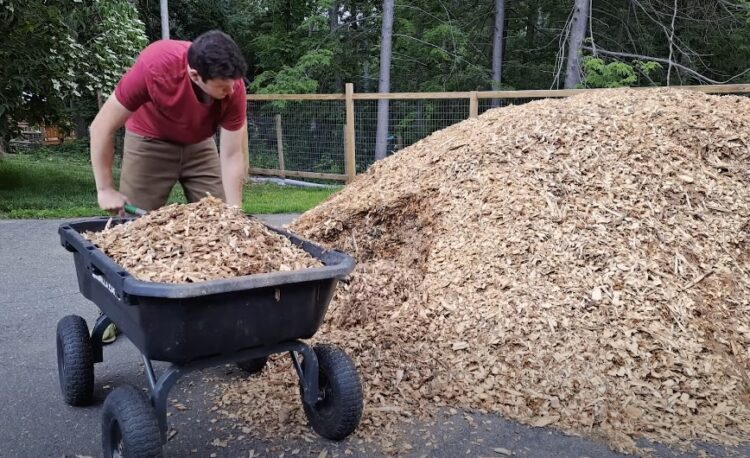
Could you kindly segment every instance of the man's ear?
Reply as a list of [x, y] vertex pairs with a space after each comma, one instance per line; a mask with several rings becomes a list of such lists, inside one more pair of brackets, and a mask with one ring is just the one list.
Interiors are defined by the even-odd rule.
[[191, 80], [196, 83], [201, 82], [201, 78], [197, 71], [197, 70], [188, 67], [188, 73]]

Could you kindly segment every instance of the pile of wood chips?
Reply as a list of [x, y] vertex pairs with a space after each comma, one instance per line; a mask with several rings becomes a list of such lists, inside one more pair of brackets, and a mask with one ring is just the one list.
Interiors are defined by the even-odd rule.
[[231, 207], [214, 197], [205, 197], [198, 202], [185, 205], [174, 204], [161, 208], [131, 222], [111, 227], [99, 232], [91, 232], [83, 234], [131, 274], [140, 280], [167, 283], [182, 283], [203, 281], [279, 271], [285, 271], [322, 266], [322, 263], [291, 243], [287, 238], [268, 229], [263, 223], [244, 214], [239, 208]]
[[[340, 285], [317, 340], [340, 343], [357, 362], [365, 386], [366, 408], [358, 436], [392, 441], [401, 421], [429, 417], [441, 407], [458, 407], [498, 413], [530, 425], [555, 427], [571, 433], [603, 438], [617, 451], [638, 452], [634, 439], [642, 438], [684, 446], [695, 440], [734, 445], [750, 437], [750, 99], [668, 89], [612, 90], [497, 109], [442, 130], [377, 164], [343, 190], [295, 221], [291, 229], [313, 240], [353, 253], [359, 262], [348, 283]], [[297, 434], [305, 429], [293, 371], [286, 359], [274, 363], [261, 377], [229, 383], [217, 399], [217, 410], [248, 425], [254, 434]]]

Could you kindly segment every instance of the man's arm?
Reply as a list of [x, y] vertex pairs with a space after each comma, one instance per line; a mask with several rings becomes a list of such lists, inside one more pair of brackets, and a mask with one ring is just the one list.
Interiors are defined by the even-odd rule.
[[247, 163], [246, 159], [247, 141], [247, 125], [245, 122], [240, 129], [233, 131], [221, 128], [220, 135], [220, 155], [222, 179], [227, 204], [242, 207], [242, 193], [244, 181], [247, 174]]
[[90, 150], [92, 165], [96, 183], [98, 204], [103, 209], [109, 211], [120, 211], [127, 201], [127, 197], [115, 190], [112, 172], [112, 167], [114, 151], [113, 144], [113, 137], [115, 133], [125, 122], [132, 113], [119, 102], [113, 93], [105, 103], [90, 126]]

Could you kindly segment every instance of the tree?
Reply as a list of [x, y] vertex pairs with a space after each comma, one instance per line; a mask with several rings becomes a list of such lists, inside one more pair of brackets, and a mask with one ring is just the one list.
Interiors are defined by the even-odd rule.
[[493, 85], [493, 89], [500, 90], [500, 86], [502, 81], [502, 68], [503, 56], [504, 38], [505, 16], [505, 0], [495, 0], [495, 20], [493, 36], [492, 74]]
[[581, 48], [585, 36], [589, 18], [589, 7], [591, 0], [575, 0], [574, 8], [570, 26], [568, 46], [566, 75], [564, 85], [565, 88], [575, 88], [580, 84], [582, 79], [581, 60], [582, 49]]
[[[394, 21], [391, 42], [390, 91], [428, 91], [485, 90], [499, 87], [520, 89], [547, 88], [554, 82], [579, 75], [569, 86], [588, 84], [582, 75], [581, 59], [588, 55], [601, 59], [606, 64], [620, 62], [633, 68], [637, 77], [633, 84], [681, 84], [727, 80], [747, 69], [750, 56], [750, 32], [747, 0], [682, 0], [678, 2], [659, 0], [533, 0], [457, 2], [430, 0], [394, 3]], [[305, 89], [320, 92], [342, 92], [342, 82], [355, 82], [357, 92], [375, 90], [384, 12], [383, 0], [308, 0], [304, 2], [241, 0], [173, 0], [169, 13], [172, 37], [189, 40], [211, 28], [224, 30], [235, 38], [249, 63], [248, 78], [260, 77], [259, 88], [282, 89], [286, 83], [293, 84], [283, 92]], [[150, 38], [159, 39], [159, 1], [136, 0]], [[662, 68], [645, 76], [634, 61], [662, 62]], [[289, 76], [289, 71], [304, 77], [304, 84], [295, 83]], [[390, 111], [399, 103], [389, 102]]]
[[4, 149], [8, 142], [18, 131], [18, 122], [41, 123], [59, 123], [67, 121], [67, 108], [74, 99], [95, 96], [96, 92], [110, 90], [119, 76], [146, 42], [142, 26], [133, 7], [125, 0], [96, 0], [84, 6], [74, 0], [30, 0], [26, 1], [4, 1], [0, 7], [0, 59], [0, 80], [4, 83], [0, 88], [0, 148]]
[[138, 18], [135, 8], [126, 0], [95, 0], [84, 6], [78, 6], [68, 20], [69, 32], [71, 36], [80, 47], [83, 58], [74, 62], [74, 79], [81, 94], [91, 96], [102, 94], [106, 97], [112, 91], [126, 69], [131, 65], [138, 54], [147, 44], [143, 23]]
[[71, 100], [71, 114], [79, 129], [79, 138], [88, 134], [87, 128], [98, 110], [111, 92], [125, 71], [133, 62], [137, 55], [148, 43], [144, 31], [144, 25], [138, 18], [137, 12], [130, 2], [123, 0], [96, 0], [83, 7], [78, 7], [74, 16], [76, 26], [72, 32], [88, 58], [82, 60], [75, 71], [82, 95]]
[[[458, 2], [441, 0], [393, 1], [388, 92], [437, 92], [503, 89], [539, 89], [561, 86], [568, 75], [580, 78], [568, 86], [607, 87], [702, 83], [716, 81], [750, 82], [750, 44], [748, 0], [678, 0], [676, 10], [674, 0], [577, 0], [531, 0]], [[341, 93], [344, 82], [354, 82], [357, 93], [386, 89], [375, 85], [380, 53], [386, 50], [382, 35], [387, 9], [384, 0], [307, 0], [301, 3], [282, 0], [173, 0], [168, 17], [173, 38], [190, 40], [209, 29], [222, 29], [236, 40], [249, 64], [250, 91], [264, 93]], [[285, 137], [285, 148], [310, 154], [288, 156], [287, 167], [343, 174], [340, 151], [328, 145], [342, 145], [342, 104], [323, 102], [286, 102], [269, 104], [251, 104], [251, 109], [262, 110], [250, 118], [256, 160], [271, 168], [277, 162], [274, 115], [281, 114], [286, 132], [305, 129], [305, 135]], [[394, 100], [357, 104], [357, 144], [360, 169], [368, 166], [374, 152], [370, 140], [374, 138], [379, 158], [387, 154], [389, 133], [406, 145], [467, 115], [467, 104], [441, 100], [427, 101]], [[158, 1], [136, 0], [151, 39], [160, 38]]]
[[[383, 16], [379, 70], [380, 75], [378, 93], [386, 93], [390, 92], [390, 75], [391, 53], [391, 45], [394, 17], [394, 0], [384, 0], [383, 5]], [[382, 159], [386, 157], [389, 114], [389, 103], [388, 99], [379, 99], [378, 104], [376, 142], [375, 156], [376, 160]]]
[[2, 45], [0, 49], [0, 80], [4, 82], [0, 88], [0, 152], [6, 151], [9, 140], [18, 133], [18, 122], [23, 120], [33, 123], [44, 121], [55, 121], [63, 111], [58, 94], [62, 91], [72, 91], [78, 89], [68, 76], [73, 70], [72, 57], [80, 55], [80, 49], [68, 33], [64, 20], [65, 7], [72, 7], [72, 1], [45, 2], [34, 0], [23, 2], [19, 1], [5, 2], [0, 7], [0, 41]]
[[168, 1], [166, 0], [160, 0], [160, 10], [161, 38], [165, 40], [170, 38], [169, 24]]
[[638, 76], [637, 71], [648, 77], [649, 75], [662, 67], [658, 62], [646, 62], [636, 61], [633, 65], [617, 60], [607, 63], [602, 59], [591, 56], [587, 56], [583, 58], [583, 72], [585, 76], [582, 83], [587, 87], [592, 88], [610, 88], [634, 86], [638, 81]]
[[[586, 45], [582, 48], [606, 59], [626, 62], [638, 71], [637, 62], [649, 62], [660, 63], [662, 71], [649, 75], [639, 71], [641, 77], [637, 84], [668, 85], [673, 84], [713, 84], [728, 82], [750, 81], [747, 76], [750, 65], [750, 29], [747, 25], [750, 18], [750, 1], [711, 0], [707, 1], [691, 0], [676, 2], [665, 2], [653, 0], [631, 0], [624, 4], [616, 2], [604, 2], [592, 11], [593, 22], [601, 26], [593, 30], [591, 45]], [[597, 46], [592, 46], [595, 34]], [[602, 34], [597, 29], [608, 32]]]

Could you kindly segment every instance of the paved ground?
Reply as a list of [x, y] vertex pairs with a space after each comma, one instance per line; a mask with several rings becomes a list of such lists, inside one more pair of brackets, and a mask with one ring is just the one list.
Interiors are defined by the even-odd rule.
[[[138, 353], [125, 338], [105, 348], [105, 362], [96, 366], [96, 401], [91, 407], [75, 408], [65, 405], [61, 399], [57, 377], [55, 341], [56, 322], [63, 316], [71, 313], [81, 315], [92, 325], [98, 309], [79, 294], [71, 255], [58, 244], [57, 228], [62, 221], [0, 221], [0, 457], [48, 457], [101, 456], [100, 410], [104, 397], [114, 387], [127, 383], [146, 387]], [[227, 380], [238, 375], [227, 367], [220, 367], [193, 374], [181, 380], [169, 396], [187, 406], [185, 411], [170, 410], [169, 422], [176, 434], [164, 449], [167, 456], [235, 457], [274, 456], [319, 456], [325, 449], [327, 456], [383, 456], [382, 452], [373, 446], [364, 446], [357, 437], [337, 444], [318, 438], [280, 438], [266, 443], [248, 438], [229, 442], [227, 447], [213, 446], [212, 441], [227, 439], [229, 425], [222, 420], [212, 422], [209, 395], [214, 387], [209, 378]], [[619, 457], [601, 443], [565, 435], [549, 429], [527, 427], [497, 416], [471, 414], [471, 424], [461, 412], [433, 426], [403, 425], [413, 449], [398, 454], [405, 456], [455, 457], [502, 456], [507, 451], [517, 456], [542, 457]], [[656, 451], [662, 456], [684, 456], [659, 446]], [[289, 216], [271, 217], [271, 224], [279, 225], [289, 220]], [[712, 455], [724, 455], [729, 451], [716, 448], [705, 448]], [[750, 446], [731, 452], [750, 457]]]

